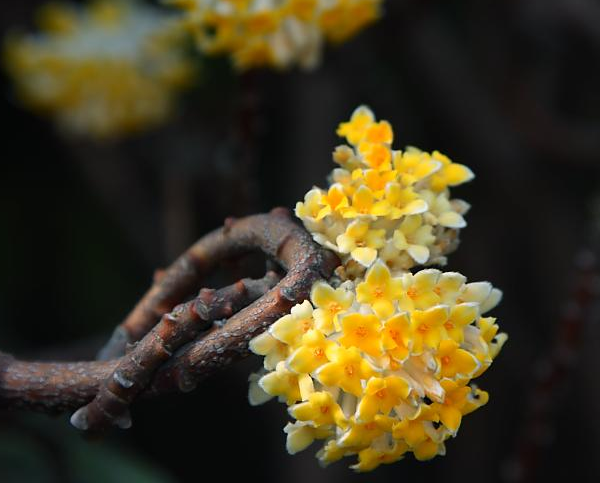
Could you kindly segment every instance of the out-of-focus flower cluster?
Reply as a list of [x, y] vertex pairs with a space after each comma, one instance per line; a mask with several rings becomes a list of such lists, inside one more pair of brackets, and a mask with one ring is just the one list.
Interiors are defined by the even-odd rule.
[[488, 394], [471, 382], [489, 368], [508, 337], [499, 331], [495, 318], [485, 315], [500, 302], [502, 293], [486, 282], [468, 283], [462, 274], [429, 268], [411, 274], [407, 269], [418, 264], [440, 262], [454, 239], [456, 230], [463, 226], [467, 203], [449, 199], [448, 188], [473, 178], [471, 171], [436, 152], [428, 154], [411, 147], [403, 152], [392, 150], [393, 132], [387, 121], [377, 122], [370, 110], [362, 106], [337, 131], [352, 145], [337, 148], [333, 158], [343, 167], [333, 171], [330, 190], [312, 189], [295, 211], [318, 242], [342, 255], [343, 267], [332, 280], [316, 282], [309, 299], [298, 305], [250, 343], [250, 350], [264, 357], [264, 369], [250, 377], [250, 404], [260, 404], [276, 396], [289, 406], [288, 411], [294, 421], [285, 427], [288, 451], [293, 454], [305, 449], [316, 440], [325, 440], [316, 457], [326, 465], [351, 454], [359, 457], [353, 469], [367, 472], [384, 463], [392, 463], [411, 453], [421, 461], [445, 454], [445, 440], [456, 435], [463, 417], [488, 402]]
[[5, 45], [5, 64], [15, 82], [18, 94], [31, 107], [55, 117], [59, 125], [67, 131], [102, 138], [117, 136], [156, 125], [166, 119], [173, 110], [175, 94], [190, 83], [194, 69], [182, 50], [182, 34], [173, 22], [173, 18], [156, 9], [130, 1], [108, 0], [97, 0], [86, 6], [71, 6], [64, 4], [48, 4], [39, 14], [40, 33], [29, 35], [11, 35]]
[[168, 2], [182, 8], [187, 12], [186, 23], [197, 38], [200, 49], [209, 54], [230, 53], [238, 69], [266, 66], [285, 68], [296, 65], [306, 68], [314, 67], [319, 61], [325, 41], [333, 43], [342, 43], [379, 17], [382, 0], [168, 0]]
[[346, 138], [349, 145], [337, 146], [332, 158], [342, 167], [332, 170], [329, 190], [314, 188], [307, 193], [303, 202], [297, 204], [296, 213], [317, 242], [341, 255], [349, 277], [359, 275], [379, 257], [393, 270], [407, 270], [416, 265], [445, 264], [445, 255], [457, 247], [457, 231], [467, 225], [463, 216], [470, 207], [465, 201], [450, 198], [449, 188], [473, 179], [473, 173], [465, 166], [453, 162], [446, 156], [436, 151], [430, 154], [413, 147], [401, 151], [392, 149], [393, 131], [388, 121], [377, 121], [373, 113], [364, 105], [355, 111], [349, 121], [339, 125], [338, 134]]

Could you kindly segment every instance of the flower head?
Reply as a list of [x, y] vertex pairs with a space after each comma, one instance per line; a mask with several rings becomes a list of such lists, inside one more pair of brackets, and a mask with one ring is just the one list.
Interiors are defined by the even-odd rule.
[[379, 18], [382, 0], [185, 0], [169, 0], [170, 3], [185, 11], [184, 24], [195, 36], [199, 49], [208, 54], [230, 54], [236, 67], [241, 70], [257, 67], [269, 66], [282, 69], [296, 65], [307, 69], [318, 65], [325, 42], [342, 43]]
[[165, 15], [158, 10], [135, 2], [124, 2], [116, 0], [95, 0], [87, 6], [49, 5], [40, 13], [41, 32], [35, 35], [19, 35], [9, 38], [5, 50], [6, 65], [22, 101], [32, 108], [53, 117], [61, 128], [68, 132], [100, 138], [116, 137], [156, 125], [163, 121], [172, 113], [175, 103], [175, 94], [191, 83], [193, 71], [191, 61], [185, 57], [181, 48], [181, 35], [174, 27], [173, 18]]
[[430, 154], [411, 147], [402, 152], [392, 150], [394, 135], [390, 123], [378, 121], [368, 108], [361, 106], [337, 130], [350, 144], [336, 148], [333, 159], [342, 167], [332, 171], [330, 190], [312, 189], [296, 207], [296, 213], [317, 242], [341, 255], [342, 265], [331, 280], [314, 283], [310, 300], [298, 305], [271, 326], [268, 333], [251, 341], [252, 351], [265, 356], [264, 368], [252, 378], [248, 397], [254, 405], [276, 396], [290, 406], [289, 413], [296, 421], [286, 426], [288, 452], [297, 453], [316, 440], [324, 440], [316, 458], [325, 466], [351, 454], [358, 458], [352, 469], [362, 472], [399, 460], [409, 453], [421, 462], [446, 453], [445, 441], [457, 434], [463, 417], [487, 403], [489, 395], [471, 382], [489, 368], [508, 337], [500, 332], [495, 318], [486, 314], [501, 300], [501, 292], [487, 282], [470, 282], [460, 273], [427, 268], [411, 273], [409, 267], [445, 261], [445, 254], [456, 247], [458, 229], [463, 227], [467, 203], [451, 199], [448, 188], [469, 180], [473, 173], [436, 152]]

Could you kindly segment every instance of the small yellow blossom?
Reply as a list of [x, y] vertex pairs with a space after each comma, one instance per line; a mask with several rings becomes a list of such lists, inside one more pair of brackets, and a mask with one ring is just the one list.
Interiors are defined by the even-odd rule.
[[386, 433], [390, 433], [395, 422], [394, 418], [380, 414], [376, 414], [369, 422], [359, 422], [351, 418], [349, 429], [339, 438], [339, 445], [343, 447], [358, 448], [363, 448], [368, 446], [375, 440]]
[[410, 392], [410, 386], [403, 378], [397, 376], [373, 377], [366, 383], [365, 394], [357, 408], [357, 416], [360, 421], [367, 422], [372, 420], [376, 414], [381, 413], [387, 416], [393, 407], [399, 404], [402, 400], [406, 398]]
[[314, 322], [315, 327], [327, 335], [333, 332], [339, 326], [338, 321], [338, 317], [340, 313], [346, 310], [352, 305], [354, 298], [353, 292], [342, 287], [335, 289], [325, 282], [318, 281], [313, 287], [311, 291], [311, 300], [316, 308], [313, 312]]
[[241, 70], [267, 66], [283, 69], [297, 65], [305, 69], [314, 68], [319, 62], [325, 42], [340, 43], [354, 35], [379, 17], [381, 0], [183, 0], [167, 0], [173, 5], [182, 9], [184, 13], [184, 26], [194, 34], [199, 48], [207, 54], [230, 54], [236, 67]]
[[433, 269], [427, 269], [419, 271], [415, 274], [408, 273], [404, 275], [402, 279], [403, 289], [399, 299], [399, 305], [402, 310], [411, 311], [418, 309], [425, 309], [433, 307], [441, 302], [437, 284], [440, 276], [440, 271]]
[[382, 328], [380, 319], [374, 315], [368, 315], [357, 313], [353, 313], [343, 316], [340, 323], [342, 334], [338, 341], [345, 347], [355, 347], [372, 356], [378, 356], [381, 352], [380, 333]]
[[401, 251], [405, 250], [417, 263], [422, 264], [426, 263], [430, 255], [430, 251], [428, 247], [436, 240], [432, 233], [432, 226], [422, 224], [422, 217], [418, 215], [406, 217], [399, 227], [394, 231], [393, 242], [396, 248]]
[[368, 129], [375, 123], [375, 117], [372, 111], [367, 106], [360, 106], [352, 114], [350, 121], [341, 123], [338, 128], [337, 131], [338, 136], [345, 137], [350, 144], [356, 146], [364, 139]]
[[465, 408], [467, 407], [467, 397], [470, 392], [470, 388], [466, 386], [458, 386], [455, 382], [448, 380], [442, 380], [441, 384], [445, 392], [444, 403], [433, 403], [433, 408], [439, 415], [440, 421], [452, 434], [456, 434], [459, 428]]
[[436, 350], [438, 347], [445, 333], [444, 324], [448, 319], [449, 311], [447, 306], [436, 306], [423, 311], [419, 310], [412, 311], [411, 320], [411, 324], [413, 332], [413, 349], [414, 353], [419, 354], [423, 351], [425, 347]]
[[377, 250], [384, 246], [385, 240], [385, 230], [382, 229], [378, 230], [370, 229], [369, 223], [361, 219], [357, 219], [349, 224], [345, 232], [337, 237], [336, 241], [339, 252], [343, 254], [350, 254], [352, 258], [365, 267], [369, 267], [375, 260], [377, 256]]
[[291, 313], [281, 318], [269, 327], [269, 333], [278, 340], [293, 347], [299, 343], [303, 335], [313, 328], [314, 323], [313, 314], [313, 307], [309, 301], [304, 301], [303, 303], [292, 308]]
[[388, 214], [390, 210], [389, 202], [382, 200], [378, 201], [371, 190], [366, 185], [361, 185], [355, 192], [352, 197], [352, 201], [351, 206], [343, 210], [343, 218], [354, 218], [364, 216], [384, 216]]
[[259, 386], [268, 394], [272, 396], [277, 396], [288, 404], [292, 404], [297, 401], [303, 399], [303, 394], [308, 395], [311, 391], [312, 384], [307, 375], [298, 375], [290, 371], [286, 367], [285, 362], [281, 362], [277, 364], [275, 371], [265, 374], [258, 382]]
[[361, 450], [358, 455], [359, 461], [357, 464], [352, 466], [351, 468], [359, 472], [371, 471], [382, 464], [391, 464], [403, 458], [408, 448], [406, 444], [400, 441], [395, 441], [392, 447], [385, 448], [377, 448], [371, 447]]
[[356, 396], [360, 396], [362, 392], [361, 380], [367, 379], [374, 374], [374, 370], [369, 364], [361, 355], [360, 351], [355, 347], [346, 348], [340, 347], [335, 347], [330, 349], [327, 355], [331, 361], [318, 369], [315, 374], [317, 380], [326, 386], [339, 387], [345, 391]]
[[311, 393], [307, 401], [294, 405], [289, 408], [289, 413], [299, 421], [306, 421], [312, 423], [316, 428], [335, 424], [343, 428], [349, 424], [348, 423], [341, 408], [330, 393], [325, 391]]
[[82, 135], [99, 139], [116, 138], [156, 126], [167, 119], [174, 112], [177, 93], [189, 86], [193, 77], [192, 62], [186, 58], [182, 49], [182, 32], [175, 28], [174, 19], [158, 10], [135, 1], [95, 0], [85, 6], [72, 6], [58, 3], [45, 7], [40, 16], [41, 31], [34, 35], [15, 35], [8, 38], [5, 47], [6, 68], [14, 81], [17, 94], [27, 106], [53, 118], [61, 129], [70, 134]]
[[295, 454], [305, 449], [316, 440], [321, 439], [325, 439], [333, 434], [331, 427], [314, 427], [307, 423], [298, 422], [294, 423], [289, 423], [283, 428], [287, 436], [286, 441], [286, 448], [289, 454]]
[[474, 178], [473, 172], [467, 167], [458, 163], [454, 163], [446, 156], [435, 150], [432, 154], [433, 159], [440, 162], [442, 166], [432, 177], [430, 185], [432, 190], [439, 192], [444, 190], [449, 186], [453, 187], [469, 181]]
[[402, 280], [398, 278], [393, 278], [387, 266], [380, 262], [377, 262], [370, 268], [365, 277], [365, 281], [357, 285], [357, 302], [370, 304], [373, 310], [378, 317], [386, 318], [393, 314], [395, 305], [394, 301], [399, 298], [402, 290]]
[[327, 353], [334, 343], [326, 339], [324, 335], [320, 332], [315, 330], [309, 330], [302, 338], [300, 346], [290, 355], [287, 364], [292, 371], [300, 374], [313, 372], [319, 367], [328, 362]]
[[391, 356], [398, 361], [404, 361], [409, 355], [412, 344], [412, 335], [410, 331], [410, 321], [407, 313], [401, 313], [392, 317], [385, 322], [382, 333], [382, 345], [384, 350]]
[[479, 363], [476, 357], [467, 351], [460, 348], [458, 343], [453, 340], [450, 339], [446, 340], [441, 340], [436, 357], [441, 377], [444, 378], [454, 379], [460, 376], [470, 378], [479, 367]]
[[317, 214], [316, 219], [319, 220], [332, 213], [337, 211], [339, 212], [348, 207], [348, 200], [344, 192], [343, 186], [335, 184], [331, 186], [326, 194], [321, 195], [320, 204], [323, 206]]
[[273, 370], [279, 362], [285, 360], [289, 354], [289, 346], [274, 337], [267, 331], [252, 339], [249, 344], [249, 348], [254, 354], [265, 356], [264, 361], [264, 367], [268, 370]]

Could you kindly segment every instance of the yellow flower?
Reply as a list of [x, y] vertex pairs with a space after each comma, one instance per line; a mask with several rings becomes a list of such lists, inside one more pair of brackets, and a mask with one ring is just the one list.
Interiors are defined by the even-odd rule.
[[321, 196], [320, 203], [323, 207], [319, 211], [316, 217], [317, 220], [320, 220], [326, 216], [334, 212], [339, 212], [348, 207], [348, 200], [344, 193], [343, 186], [334, 184], [329, 189], [327, 193]]
[[423, 190], [418, 193], [426, 202], [429, 208], [429, 212], [426, 215], [432, 224], [440, 225], [449, 228], [453, 228], [457, 229], [466, 227], [466, 222], [461, 214], [457, 212], [449, 201], [447, 193], [444, 192], [437, 194], [429, 190]]
[[402, 187], [399, 183], [391, 182], [386, 185], [385, 192], [385, 200], [390, 204], [389, 217], [390, 219], [395, 220], [410, 215], [416, 215], [424, 213], [428, 210], [428, 206], [427, 202], [414, 192], [412, 188], [408, 187]]
[[478, 315], [478, 305], [475, 303], [462, 303], [464, 304], [455, 305], [451, 308], [449, 316], [447, 320], [444, 324], [447, 333], [450, 338], [460, 344], [464, 341], [464, 327], [474, 322]]
[[289, 454], [295, 454], [305, 449], [317, 439], [324, 439], [332, 435], [333, 431], [330, 427], [318, 427], [316, 428], [307, 423], [301, 422], [296, 422], [294, 423], [288, 423], [284, 428], [284, 432], [287, 436], [286, 441], [286, 448]]
[[358, 456], [360, 462], [350, 467], [358, 472], [362, 472], [371, 471], [382, 464], [391, 464], [403, 458], [408, 448], [404, 442], [396, 441], [392, 447], [377, 448], [371, 447], [361, 450]]
[[470, 378], [479, 367], [479, 363], [476, 357], [467, 351], [460, 348], [458, 343], [453, 340], [441, 340], [436, 356], [439, 371], [442, 378], [456, 379], [457, 377]]
[[402, 310], [411, 312], [416, 309], [427, 309], [439, 304], [441, 300], [438, 294], [438, 282], [440, 275], [440, 271], [433, 269], [427, 269], [419, 271], [415, 274], [407, 273], [402, 277], [403, 289], [399, 301], [399, 305]]
[[407, 313], [402, 313], [392, 317], [385, 322], [382, 333], [382, 345], [384, 350], [395, 359], [399, 361], [403, 361], [408, 357], [412, 343], [410, 329], [410, 321]]
[[385, 242], [385, 230], [382, 229], [378, 230], [370, 229], [369, 223], [360, 219], [356, 219], [348, 225], [345, 232], [337, 237], [336, 242], [339, 252], [343, 254], [350, 254], [352, 258], [365, 267], [369, 267], [375, 260], [377, 256], [377, 250], [383, 246]]
[[269, 332], [273, 337], [282, 342], [291, 346], [296, 346], [300, 341], [303, 335], [313, 328], [314, 324], [313, 313], [313, 307], [309, 301], [305, 301], [301, 304], [298, 304], [291, 309], [291, 313], [281, 318], [269, 327]]
[[394, 153], [394, 167], [399, 173], [402, 184], [406, 186], [411, 186], [420, 181], [430, 176], [442, 167], [441, 162], [433, 159], [427, 154], [415, 148], [409, 148], [404, 152], [398, 151]]
[[182, 33], [174, 30], [173, 18], [156, 9], [137, 2], [123, 2], [116, 0], [96, 0], [85, 6], [54, 5], [43, 10], [41, 17], [41, 33], [11, 37], [5, 47], [6, 64], [19, 95], [25, 104], [41, 113], [52, 117], [65, 132], [100, 139], [115, 138], [156, 126], [166, 120], [174, 111], [177, 93], [190, 85], [194, 69], [182, 50]]
[[432, 226], [422, 224], [422, 218], [419, 214], [412, 216], [407, 216], [397, 229], [394, 231], [393, 240], [395, 246], [398, 250], [407, 252], [417, 263], [422, 264], [426, 263], [430, 255], [430, 251], [429, 247], [435, 242], [435, 236], [432, 235]]
[[368, 129], [375, 121], [375, 117], [372, 111], [367, 106], [359, 106], [352, 114], [350, 121], [341, 123], [337, 130], [337, 135], [341, 137], [345, 137], [348, 143], [357, 146], [364, 138]]
[[363, 448], [370, 445], [373, 441], [381, 436], [385, 433], [391, 433], [395, 419], [391, 417], [378, 414], [369, 422], [357, 422], [353, 417], [350, 421], [350, 427], [339, 439], [339, 445], [343, 447], [358, 448]]
[[328, 351], [327, 356], [330, 362], [322, 366], [317, 370], [315, 375], [318, 381], [326, 386], [339, 387], [345, 391], [356, 396], [360, 396], [362, 392], [361, 380], [365, 380], [375, 373], [367, 361], [361, 356], [360, 351], [355, 347], [345, 348], [337, 346], [332, 348]]
[[[363, 182], [373, 193], [376, 198], [380, 198], [384, 195], [387, 185], [395, 180], [396, 176], [396, 171], [381, 171], [373, 169], [368, 169], [364, 170], [360, 169], [355, 169], [352, 173], [352, 180], [354, 181]], [[391, 202], [388, 198], [387, 202]]]
[[397, 376], [388, 376], [386, 377], [372, 377], [367, 383], [365, 390], [365, 394], [360, 401], [357, 408], [357, 416], [360, 421], [365, 422], [372, 421], [376, 414], [381, 413], [386, 417], [395, 405], [396, 406], [410, 394], [410, 387], [407, 381]]
[[348, 423], [341, 408], [330, 393], [326, 391], [321, 391], [310, 394], [307, 401], [294, 405], [289, 408], [290, 415], [300, 421], [310, 422], [315, 427], [329, 426], [335, 424], [343, 428], [347, 427]]
[[357, 285], [357, 302], [369, 304], [377, 316], [385, 319], [393, 314], [395, 303], [402, 291], [402, 280], [398, 278], [392, 278], [391, 274], [387, 266], [380, 262], [376, 262], [366, 273], [365, 281]]
[[311, 378], [306, 374], [298, 375], [290, 371], [286, 367], [285, 362], [281, 362], [277, 364], [275, 371], [267, 373], [258, 381], [259, 386], [268, 394], [272, 396], [277, 396], [283, 401], [287, 402], [288, 405], [305, 398], [309, 397], [313, 390], [313, 386]]
[[445, 333], [444, 324], [448, 319], [449, 311], [447, 306], [436, 306], [423, 311], [419, 310], [415, 310], [411, 315], [411, 326], [413, 333], [413, 353], [420, 354], [426, 346], [436, 351]]
[[279, 362], [285, 360], [289, 354], [289, 346], [274, 337], [267, 331], [250, 340], [249, 348], [254, 354], [265, 356], [264, 361], [264, 368], [268, 370], [273, 370]]
[[369, 126], [366, 130], [365, 137], [365, 141], [369, 143], [373, 143], [386, 144], [391, 145], [393, 141], [393, 131], [391, 126], [389, 122], [385, 121], [381, 121], [379, 122], [375, 122]]
[[310, 330], [304, 334], [300, 345], [289, 357], [287, 361], [287, 365], [290, 370], [299, 374], [306, 373], [310, 373], [329, 361], [326, 356], [327, 352], [334, 344], [334, 342], [327, 340], [323, 334], [316, 330]]
[[412, 448], [418, 448], [421, 444], [426, 442], [430, 438], [426, 429], [426, 425], [435, 422], [439, 421], [439, 417], [432, 407], [424, 404], [420, 404], [418, 411], [414, 418], [404, 418], [393, 425], [392, 432], [393, 439], [403, 440]]
[[370, 355], [375, 357], [380, 355], [381, 351], [380, 334], [382, 328], [380, 320], [376, 315], [366, 315], [358, 313], [352, 313], [342, 317], [340, 322], [342, 334], [338, 341], [345, 347], [355, 347]]
[[349, 308], [352, 304], [354, 299], [354, 293], [342, 287], [335, 289], [325, 282], [319, 281], [314, 284], [311, 291], [311, 300], [316, 308], [313, 313], [315, 327], [327, 335], [333, 332], [338, 325], [338, 315]]
[[439, 297], [439, 303], [449, 305], [455, 304], [460, 295], [462, 288], [466, 281], [466, 277], [459, 273], [455, 272], [446, 272], [441, 273], [433, 290]]
[[440, 192], [444, 190], [449, 186], [456, 186], [474, 179], [474, 173], [467, 167], [460, 164], [454, 163], [446, 156], [435, 150], [432, 154], [432, 158], [442, 164], [441, 168], [431, 176], [430, 185], [432, 190], [436, 192]]
[[467, 397], [471, 389], [467, 386], [458, 386], [455, 382], [448, 380], [442, 380], [441, 384], [445, 392], [444, 403], [433, 403], [432, 407], [438, 414], [441, 422], [452, 434], [456, 434], [460, 425], [464, 411], [467, 405]]
[[377, 143], [372, 143], [364, 141], [359, 144], [358, 149], [365, 164], [373, 169], [380, 170], [391, 170], [392, 153], [390, 148], [385, 145]]
[[390, 209], [389, 203], [385, 200], [377, 201], [372, 191], [364, 185], [361, 185], [353, 194], [351, 206], [343, 211], [343, 218], [352, 218], [370, 215], [374, 217], [381, 216], [385, 216], [389, 213]]

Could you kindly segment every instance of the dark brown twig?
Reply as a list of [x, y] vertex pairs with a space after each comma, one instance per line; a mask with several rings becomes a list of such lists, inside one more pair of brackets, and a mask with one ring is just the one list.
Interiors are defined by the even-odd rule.
[[279, 276], [271, 270], [260, 280], [244, 279], [219, 290], [202, 289], [196, 298], [178, 306], [168, 314], [163, 315], [160, 322], [124, 357], [120, 361], [117, 367], [101, 387], [97, 395], [92, 402], [76, 411], [71, 418], [72, 424], [82, 430], [100, 430], [115, 425], [125, 429], [132, 425], [128, 407], [149, 382], [157, 369], [169, 359], [176, 350], [186, 343], [196, 338], [201, 331], [207, 329], [217, 320], [229, 317], [262, 296], [279, 281]]
[[[307, 299], [312, 285], [316, 280], [330, 277], [340, 261], [333, 253], [318, 246], [306, 231], [291, 220], [287, 210], [277, 209], [269, 214], [252, 216], [238, 220], [229, 220], [225, 227], [207, 236], [201, 244], [200, 259], [212, 266], [219, 259], [258, 248], [276, 260], [287, 273], [283, 279], [263, 296], [234, 315], [222, 327], [214, 327], [195, 340], [181, 347], [166, 364], [160, 367], [142, 395], [147, 397], [180, 391], [190, 391], [203, 378], [248, 354], [248, 341], [260, 333], [297, 303]], [[18, 361], [9, 355], [0, 354], [0, 407], [26, 409], [49, 413], [76, 409], [90, 402], [97, 394], [101, 385], [119, 365], [122, 360], [69, 363], [42, 363]], [[171, 282], [177, 286], [178, 282], [174, 277]]]

